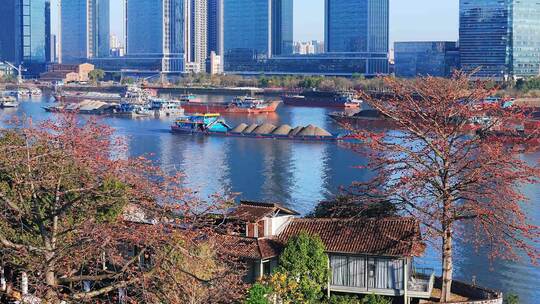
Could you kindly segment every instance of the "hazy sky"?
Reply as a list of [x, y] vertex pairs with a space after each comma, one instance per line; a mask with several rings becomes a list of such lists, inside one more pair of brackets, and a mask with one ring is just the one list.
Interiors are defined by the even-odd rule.
[[[457, 40], [458, 34], [458, 12], [459, 0], [390, 0], [390, 42], [404, 40]], [[314, 39], [323, 40], [324, 14], [324, 0], [294, 0], [295, 11], [294, 40], [301, 41], [305, 41]], [[122, 0], [111, 0], [111, 23], [112, 33], [118, 35], [122, 35], [122, 27], [121, 14]], [[53, 17], [57, 15], [53, 11]], [[59, 0], [52, 0], [53, 3]], [[57, 7], [53, 5], [53, 9]]]

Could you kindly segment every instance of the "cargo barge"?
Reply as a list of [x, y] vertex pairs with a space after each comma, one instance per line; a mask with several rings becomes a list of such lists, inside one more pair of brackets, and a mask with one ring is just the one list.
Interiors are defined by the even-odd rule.
[[315, 91], [305, 91], [299, 95], [286, 95], [282, 97], [284, 104], [292, 106], [315, 107], [347, 108], [359, 108], [363, 102], [356, 98], [354, 92], [337, 92]]
[[200, 99], [193, 95], [183, 95], [180, 99], [181, 106], [185, 111], [187, 113], [209, 113], [232, 114], [254, 114], [271, 113], [275, 112], [281, 101], [267, 101], [260, 99], [246, 96], [244, 97], [236, 97], [230, 102], [223, 103], [215, 102], [202, 102]]
[[344, 136], [334, 135], [323, 129], [312, 125], [293, 128], [287, 125], [276, 126], [269, 124], [265, 124], [259, 125], [255, 124], [249, 125], [245, 124], [241, 124], [233, 128], [226, 123], [225, 120], [220, 118], [220, 114], [216, 113], [210, 114], [198, 114], [187, 116], [176, 121], [171, 127], [173, 133], [210, 136], [239, 137], [251, 138], [270, 139], [295, 140], [308, 141], [335, 141], [345, 139]]
[[74, 92], [64, 91], [54, 95], [54, 99], [59, 103], [78, 103], [87, 100], [91, 100], [103, 102], [108, 103], [121, 103], [122, 99], [120, 94], [110, 93], [88, 92]]
[[372, 109], [368, 109], [352, 114], [344, 112], [336, 112], [328, 114], [329, 117], [341, 125], [349, 126], [355, 129], [384, 129], [394, 127], [396, 127], [396, 123], [393, 122], [388, 118], [382, 115], [378, 110]]

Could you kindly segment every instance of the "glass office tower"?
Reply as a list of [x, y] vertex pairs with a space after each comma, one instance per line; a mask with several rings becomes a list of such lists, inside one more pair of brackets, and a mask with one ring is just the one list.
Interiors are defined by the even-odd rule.
[[251, 64], [258, 60], [264, 60], [269, 58], [274, 55], [292, 54], [293, 26], [293, 0], [224, 0], [223, 22], [225, 65], [225, 69], [229, 71], [237, 70], [243, 66]]
[[512, 41], [512, 75], [518, 77], [538, 76], [540, 73], [540, 2], [537, 0], [517, 0], [513, 2], [512, 26], [513, 32]]
[[46, 0], [5, 0], [0, 7], [0, 28], [2, 32], [0, 36], [0, 60], [8, 61], [14, 64], [22, 64], [28, 70], [26, 74], [33, 76], [44, 70], [47, 61], [46, 50], [50, 45], [47, 41], [50, 31], [47, 27], [50, 23], [50, 15], [47, 11]]
[[389, 20], [389, 0], [325, 0], [325, 38], [326, 52], [333, 53], [364, 53], [366, 56], [367, 74], [387, 73], [388, 69]]
[[540, 70], [540, 3], [535, 0], [460, 0], [460, 47], [462, 68], [469, 73], [475, 72], [474, 76], [484, 78], [505, 79], [509, 77], [525, 77], [538, 75]]
[[107, 57], [109, 53], [109, 0], [62, 0], [61, 5], [61, 41], [62, 63], [80, 63], [85, 61], [89, 58], [102, 57]]
[[126, 0], [125, 12], [127, 51], [127, 56], [140, 58], [140, 60], [153, 61], [160, 60], [160, 71], [165, 72], [182, 72], [184, 68], [184, 53], [185, 23], [185, 16], [187, 4], [184, 0]]
[[459, 68], [459, 51], [456, 42], [446, 41], [413, 41], [409, 42], [394, 42], [395, 74], [398, 77], [410, 77], [423, 76], [448, 77], [452, 75], [453, 71]]
[[222, 55], [223, 51], [223, 0], [208, 0], [207, 19], [207, 44], [207, 56], [209, 56], [212, 51], [218, 55]]

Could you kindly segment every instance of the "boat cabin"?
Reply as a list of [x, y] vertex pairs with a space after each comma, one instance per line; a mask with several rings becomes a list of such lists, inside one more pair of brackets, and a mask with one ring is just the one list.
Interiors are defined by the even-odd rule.
[[330, 276], [327, 288], [327, 293], [374, 294], [404, 298], [407, 304], [411, 298], [430, 299], [435, 277], [432, 270], [414, 268], [414, 258], [422, 255], [426, 249], [421, 237], [419, 222], [415, 218], [397, 217], [378, 219], [342, 219], [298, 218], [297, 212], [274, 203], [241, 202], [239, 206], [229, 214], [230, 218], [240, 220], [245, 228], [240, 235], [224, 235], [224, 247], [232, 254], [248, 261], [249, 270], [246, 280], [251, 283], [269, 274], [277, 267], [280, 255], [288, 240], [302, 232], [319, 236], [324, 244], [329, 258]]
[[177, 120], [175, 124], [175, 131], [181, 131], [190, 133], [205, 132], [214, 132], [225, 133], [231, 130], [231, 129], [226, 123], [223, 119], [220, 119], [220, 114], [214, 113], [208, 113], [204, 114], [195, 114], [183, 117]]

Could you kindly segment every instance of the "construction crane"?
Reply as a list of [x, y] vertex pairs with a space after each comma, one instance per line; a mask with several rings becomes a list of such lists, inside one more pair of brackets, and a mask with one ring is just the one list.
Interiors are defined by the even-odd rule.
[[27, 70], [23, 68], [21, 64], [20, 63], [18, 67], [6, 61], [3, 62], [13, 69], [17, 71], [18, 73], [17, 81], [19, 85], [23, 83], [22, 76], [22, 72], [27, 71]]

